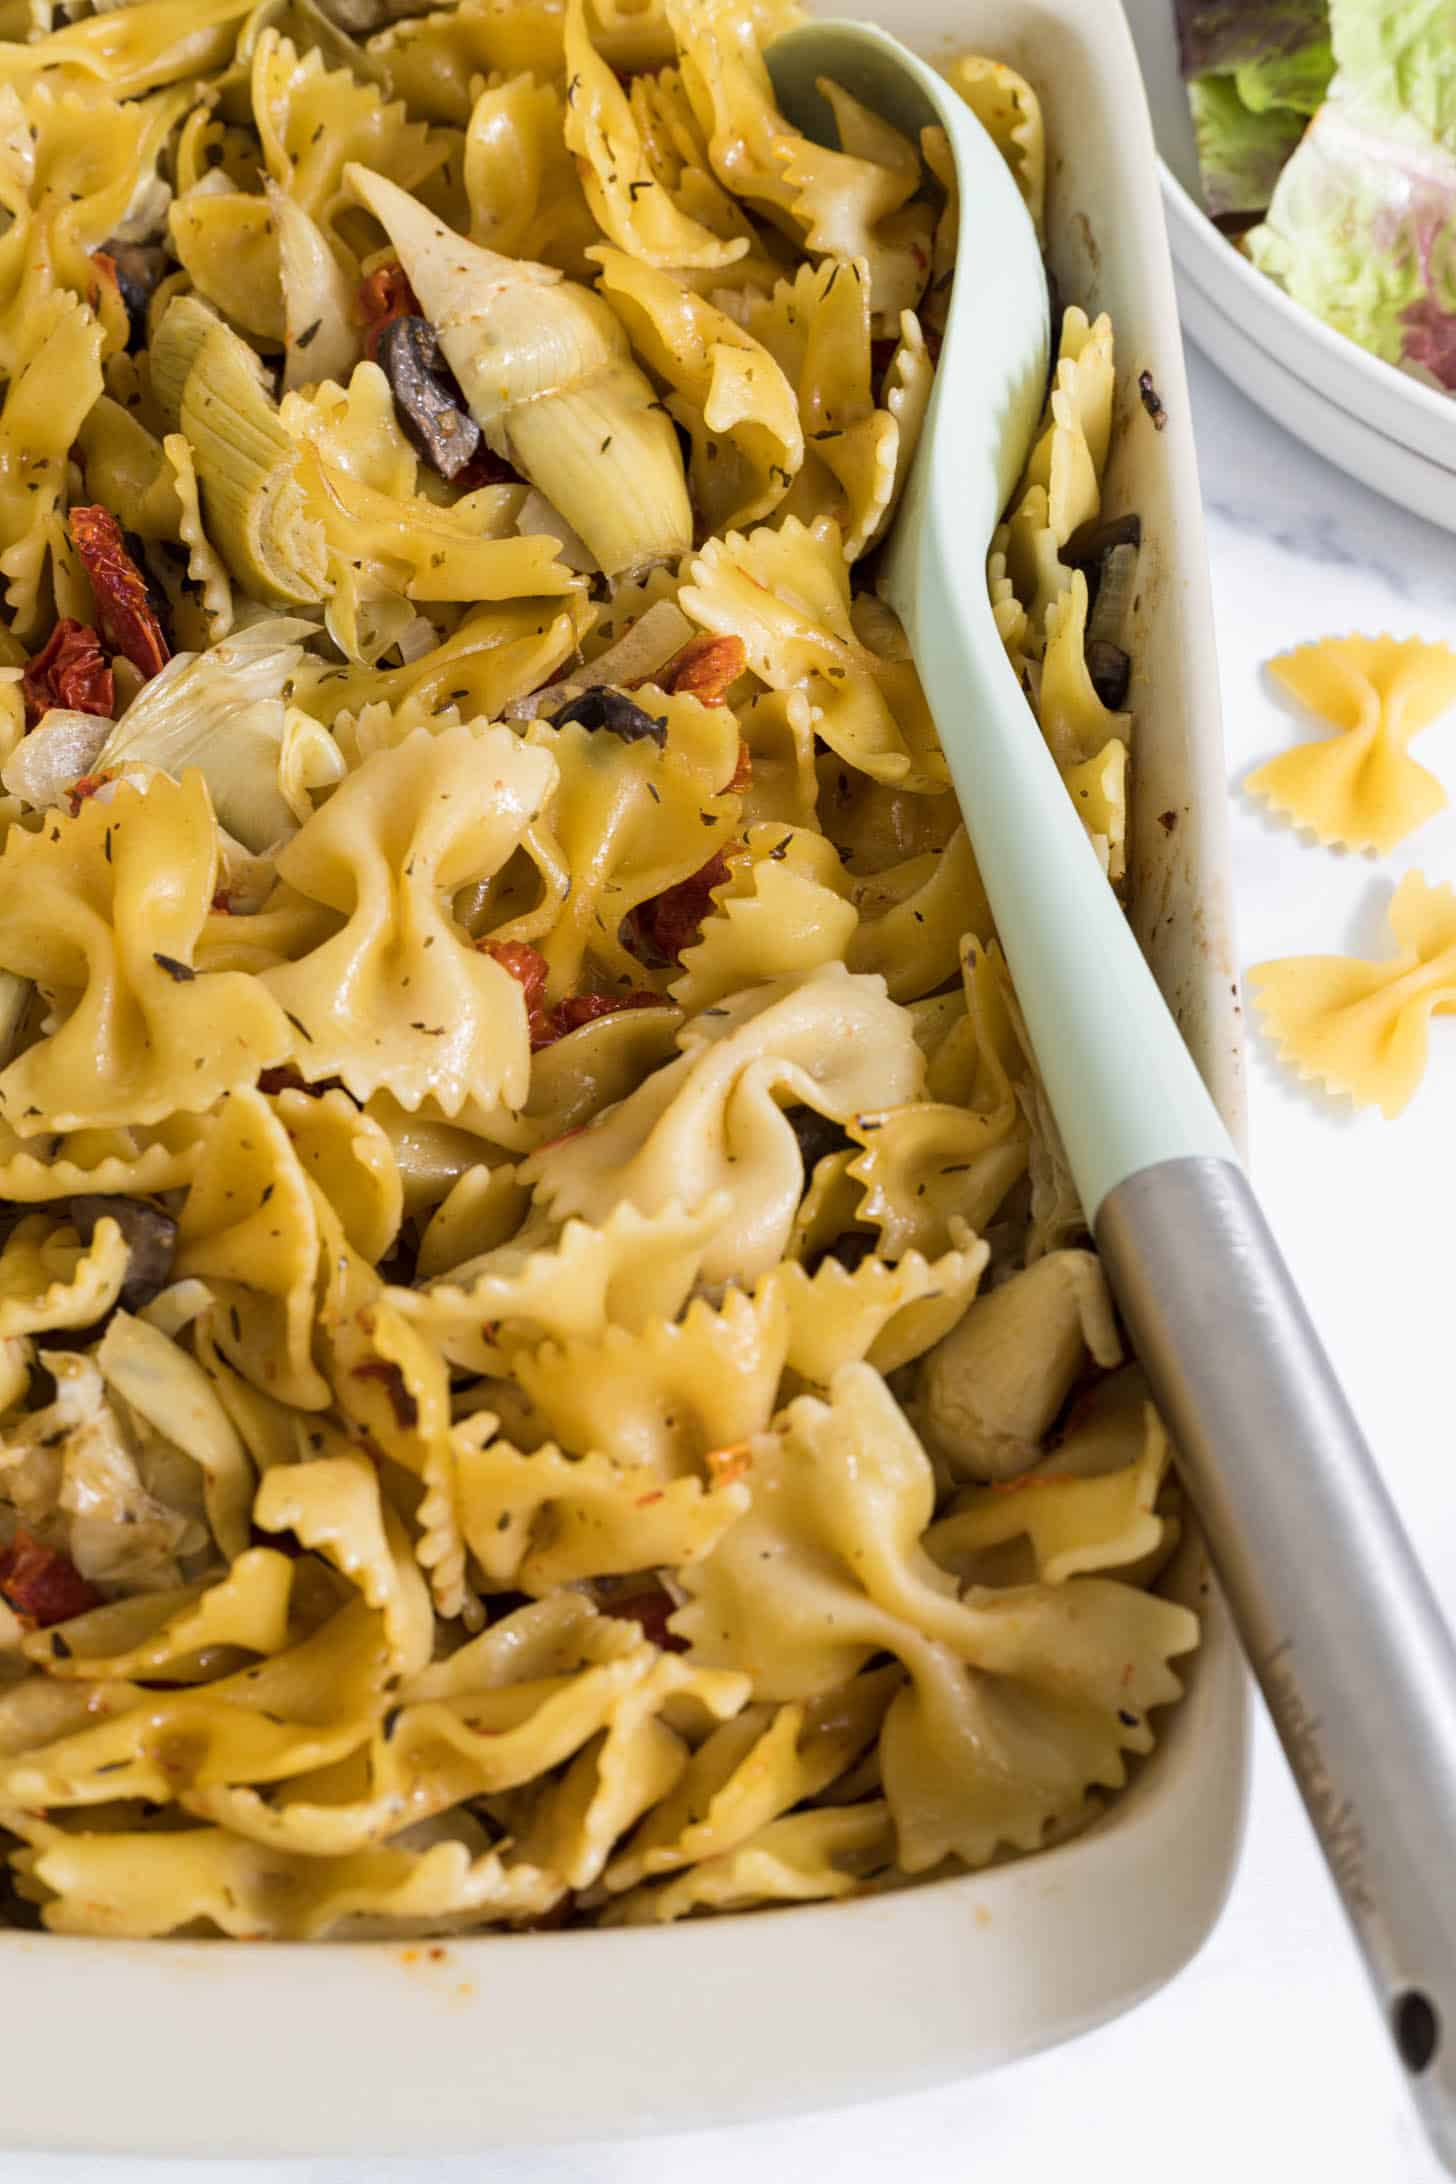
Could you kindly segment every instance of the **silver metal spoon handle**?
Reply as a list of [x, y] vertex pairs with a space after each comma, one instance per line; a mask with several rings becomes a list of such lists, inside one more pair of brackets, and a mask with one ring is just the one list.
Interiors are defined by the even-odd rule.
[[1456, 2172], [1456, 1889], [1450, 1885], [1456, 1840], [1456, 1647], [1247, 1181], [1233, 1162], [1189, 1157], [1139, 1171], [1108, 1194], [1095, 1219], [1095, 1239], [1132, 1339], [1182, 1459], [1180, 1467], [1249, 1656], [1357, 1938], [1429, 2135], [1447, 2167]]

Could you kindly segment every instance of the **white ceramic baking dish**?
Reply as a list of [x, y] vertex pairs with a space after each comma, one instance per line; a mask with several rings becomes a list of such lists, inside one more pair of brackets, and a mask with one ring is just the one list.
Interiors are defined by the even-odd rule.
[[[1243, 1676], [1228, 1623], [1193, 1542], [1180, 1583], [1206, 1619], [1187, 1694], [1143, 1774], [1090, 1833], [1046, 1855], [879, 1898], [644, 1930], [571, 1932], [406, 1945], [126, 1944], [0, 1932], [0, 2023], [5, 2028], [0, 2148], [206, 2155], [436, 2154], [735, 2121], [900, 2092], [983, 2070], [1091, 2028], [1166, 1983], [1199, 1947], [1217, 1915], [1235, 1863], [1244, 1799], [1247, 1732]], [[1066, 297], [1115, 316], [1121, 385], [1108, 508], [1141, 510], [1146, 545], [1133, 644], [1138, 758], [1133, 868], [1137, 923], [1160, 979], [1231, 1126], [1241, 1128], [1237, 989], [1228, 913], [1220, 719], [1199, 496], [1153, 142], [1126, 26], [1115, 0], [881, 0], [880, 19], [933, 55], [970, 45], [1008, 58], [1041, 86], [1050, 126], [1055, 267]], [[1138, 398], [1144, 372], [1162, 399], [1167, 425], [1158, 431]], [[967, 557], [966, 583], [983, 581], [976, 556]]]
[[1183, 322], [1190, 335], [1247, 394], [1304, 442], [1363, 482], [1433, 522], [1456, 531], [1456, 399], [1369, 353], [1304, 309], [1234, 248], [1202, 210], [1197, 157], [1186, 91], [1179, 70], [1173, 0], [1125, 0], [1163, 165], [1162, 184]]

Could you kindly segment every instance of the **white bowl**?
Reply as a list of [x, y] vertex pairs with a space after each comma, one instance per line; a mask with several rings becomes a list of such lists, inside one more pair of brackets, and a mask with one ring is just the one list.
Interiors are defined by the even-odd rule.
[[[153, 2155], [428, 2155], [712, 2124], [866, 2099], [978, 2072], [1079, 2033], [1136, 2003], [1177, 1973], [1210, 1931], [1231, 1880], [1242, 1822], [1247, 1753], [1245, 1684], [1235, 1641], [1195, 1539], [1182, 1561], [1181, 1588], [1204, 1615], [1204, 1640], [1155, 1756], [1094, 1830], [1048, 1854], [877, 1898], [644, 1930], [551, 1933], [422, 1944], [261, 1945], [92, 1941], [0, 1931], [0, 2020], [5, 2026], [0, 2150], [78, 2149]], [[1066, 296], [1113, 312], [1119, 339], [1118, 429], [1107, 506], [1141, 510], [1146, 546], [1132, 641], [1139, 726], [1132, 868], [1138, 925], [1157, 973], [1231, 1127], [1242, 1127], [1236, 973], [1228, 913], [1224, 778], [1209, 592], [1186, 387], [1151, 135], [1125, 23], [1111, 0], [879, 0], [882, 20], [929, 52], [974, 46], [1002, 53], [1042, 85], [1055, 157], [1052, 197], [1056, 268]], [[1145, 371], [1163, 396], [1167, 427], [1156, 431], [1136, 392]], [[965, 582], [984, 581], [973, 552]]]
[[1182, 315], [1189, 334], [1242, 389], [1296, 436], [1360, 480], [1433, 522], [1456, 531], [1456, 400], [1367, 352], [1305, 310], [1231, 245], [1202, 209], [1193, 128], [1178, 59], [1173, 0], [1123, 0], [1145, 81], [1162, 168], [1162, 185]]

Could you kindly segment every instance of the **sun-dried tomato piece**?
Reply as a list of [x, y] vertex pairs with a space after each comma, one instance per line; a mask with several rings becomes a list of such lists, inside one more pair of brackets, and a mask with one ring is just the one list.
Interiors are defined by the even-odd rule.
[[545, 958], [528, 943], [516, 941], [498, 942], [487, 940], [476, 944], [522, 985], [526, 1005], [532, 1052], [549, 1043], [559, 1034], [549, 1028], [549, 1014], [545, 1006], [545, 989], [549, 973]]
[[393, 260], [378, 267], [360, 283], [356, 296], [357, 309], [365, 327], [365, 351], [370, 360], [375, 360], [378, 342], [387, 327], [402, 316], [422, 316], [420, 303], [401, 264]]
[[589, 1022], [619, 1011], [669, 1005], [665, 997], [649, 989], [634, 989], [622, 994], [584, 994], [566, 997], [551, 1011], [549, 1020], [553, 1026], [552, 1037], [564, 1036]]
[[106, 507], [73, 507], [67, 518], [69, 534], [90, 580], [97, 608], [100, 635], [112, 651], [126, 657], [146, 680], [158, 673], [170, 657], [170, 651], [148, 594], [146, 583], [127, 549], [119, 525]]
[[691, 694], [707, 705], [724, 704], [727, 691], [746, 670], [746, 648], [742, 639], [735, 635], [717, 636], [704, 633], [690, 639], [661, 672], [659, 686], [671, 694]]
[[114, 712], [114, 679], [94, 629], [68, 618], [58, 621], [43, 649], [28, 663], [21, 680], [28, 726], [34, 726], [51, 706], [112, 718]]
[[636, 952], [651, 951], [647, 959], [679, 963], [683, 952], [697, 940], [703, 920], [709, 911], [711, 892], [730, 877], [725, 853], [719, 851], [692, 875], [639, 906], [632, 920], [633, 938], [638, 944]]
[[67, 1556], [39, 1542], [22, 1528], [18, 1528], [9, 1547], [0, 1548], [0, 1593], [16, 1613], [40, 1629], [68, 1620], [101, 1604], [102, 1595], [81, 1576]]

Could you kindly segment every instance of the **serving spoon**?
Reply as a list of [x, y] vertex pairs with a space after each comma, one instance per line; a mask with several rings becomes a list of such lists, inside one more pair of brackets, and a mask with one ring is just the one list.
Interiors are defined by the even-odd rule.
[[1206, 1089], [1106, 879], [1001, 645], [984, 576], [986, 550], [1024, 464], [1043, 406], [1049, 341], [1047, 284], [1035, 232], [1009, 168], [973, 113], [930, 67], [874, 25], [821, 20], [786, 33], [766, 53], [780, 110], [814, 141], [839, 142], [820, 79], [831, 79], [911, 138], [937, 123], [950, 141], [961, 205], [960, 251], [930, 406], [878, 583], [909, 636], [1073, 1177], [1114, 1294], [1179, 1453], [1179, 1468], [1431, 2138], [1447, 2168], [1456, 2166], [1456, 1648]]

